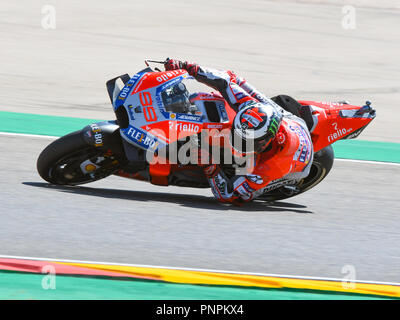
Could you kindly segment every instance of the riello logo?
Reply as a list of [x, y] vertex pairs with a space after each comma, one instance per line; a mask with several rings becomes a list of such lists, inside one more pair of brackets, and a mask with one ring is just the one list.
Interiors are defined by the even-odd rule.
[[200, 126], [192, 123], [187, 123], [175, 121], [169, 121], [169, 128], [170, 130], [179, 131], [183, 131], [196, 132], [200, 131]]
[[332, 133], [328, 136], [328, 142], [334, 141], [335, 140], [341, 137], [342, 137], [348, 133], [351, 132], [352, 129], [348, 129], [342, 128], [343, 129], [338, 129], [336, 132]]

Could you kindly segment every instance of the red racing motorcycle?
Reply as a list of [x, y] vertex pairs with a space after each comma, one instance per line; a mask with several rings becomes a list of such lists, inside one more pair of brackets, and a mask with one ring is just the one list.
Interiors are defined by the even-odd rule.
[[[148, 182], [162, 186], [174, 185], [182, 187], [209, 188], [208, 182], [201, 167], [188, 161], [153, 161], [162, 150], [166, 150], [173, 145], [177, 146], [177, 150], [194, 137], [198, 136], [207, 129], [210, 139], [209, 143], [226, 149], [227, 134], [230, 130], [235, 113], [219, 93], [208, 92], [209, 88], [199, 84], [185, 70], [163, 71], [156, 68], [152, 69], [146, 59], [147, 68], [137, 73], [133, 77], [125, 74], [107, 81], [106, 86], [117, 119], [90, 124], [81, 130], [73, 132], [54, 141], [43, 150], [37, 159], [37, 170], [41, 177], [50, 183], [60, 185], [79, 185], [102, 179], [110, 175], [115, 175]], [[306, 191], [317, 185], [327, 176], [333, 165], [334, 153], [331, 145], [338, 140], [356, 138], [375, 117], [375, 111], [367, 100], [364, 106], [351, 105], [346, 102], [323, 102], [296, 100], [285, 95], [279, 95], [271, 99], [284, 109], [302, 118], [310, 130], [315, 153], [310, 173], [306, 178], [299, 181], [293, 181], [282, 178], [271, 182], [256, 199], [271, 201], [288, 198]], [[166, 102], [177, 87], [189, 93], [190, 103], [184, 110], [166, 107]], [[221, 165], [228, 178], [235, 175], [238, 164], [222, 160]]]

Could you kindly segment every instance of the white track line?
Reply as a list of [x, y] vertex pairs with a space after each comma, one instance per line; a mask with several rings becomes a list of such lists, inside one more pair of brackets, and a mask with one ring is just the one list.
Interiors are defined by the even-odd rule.
[[388, 162], [377, 161], [359, 160], [349, 159], [335, 158], [334, 161], [352, 162], [359, 163], [371, 164], [380, 165], [387, 165], [396, 166], [400, 166], [400, 163]]
[[51, 139], [53, 140], [59, 138], [58, 136], [54, 136], [40, 135], [30, 134], [14, 133], [4, 132], [0, 132], [0, 135], [7, 136], [14, 136], [27, 137], [38, 138], [47, 139]]
[[[400, 163], [388, 162], [377, 161], [359, 160], [347, 159], [335, 158], [335, 161], [353, 162], [358, 163], [381, 165], [400, 166]], [[0, 137], [1, 135], [6, 136], [15, 136], [28, 137], [45, 139], [52, 140], [59, 138], [58, 136], [50, 136], [42, 135], [28, 134], [14, 133], [4, 132], [0, 132]]]
[[[341, 282], [345, 279], [304, 276], [274, 274], [254, 273], [211, 269], [188, 268], [182, 267], [161, 266], [147, 265], [134, 264], [114, 263], [108, 262], [86, 261], [78, 260], [60, 259], [46, 258], [30, 257], [18, 256], [4, 255], [0, 255], [0, 258], [9, 259], [34, 260], [38, 261], [61, 262], [69, 263], [88, 264], [108, 265], [113, 266], [139, 267], [144, 268], [166, 269], [173, 270], [204, 272], [247, 275], [268, 277], [287, 278], [296, 279], [311, 280], [330, 281]], [[354, 280], [355, 283], [376, 284], [400, 286], [400, 283], [381, 282], [371, 281], [358, 280]]]

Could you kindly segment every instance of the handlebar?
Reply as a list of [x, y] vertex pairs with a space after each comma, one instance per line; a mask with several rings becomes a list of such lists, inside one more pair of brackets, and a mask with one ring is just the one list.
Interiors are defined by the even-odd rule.
[[[168, 58], [164, 61], [159, 61], [155, 60], [145, 59], [145, 63], [147, 67], [150, 67], [149, 62], [154, 63], [160, 64], [164, 65], [168, 60]], [[153, 68], [157, 71], [161, 72], [161, 70], [156, 67], [157, 68]]]

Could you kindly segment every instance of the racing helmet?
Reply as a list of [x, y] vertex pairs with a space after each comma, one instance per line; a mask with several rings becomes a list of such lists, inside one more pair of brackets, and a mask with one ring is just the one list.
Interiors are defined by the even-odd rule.
[[190, 105], [191, 105], [189, 97], [189, 93], [187, 90], [185, 85], [181, 82], [180, 82], [166, 89], [162, 93], [162, 97], [163, 103], [167, 112], [180, 113], [188, 113]]
[[277, 134], [282, 120], [282, 114], [276, 107], [271, 104], [261, 103], [251, 103], [239, 111], [236, 115], [233, 122], [230, 138], [232, 147], [237, 151], [241, 153], [258, 153], [264, 151]]

